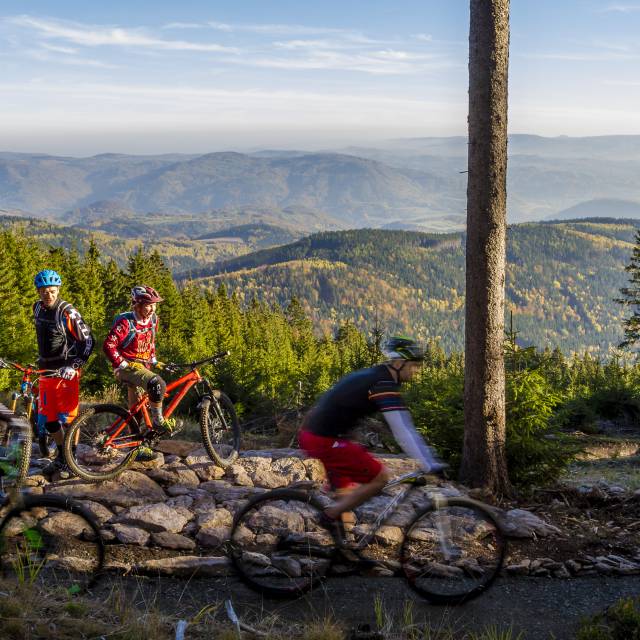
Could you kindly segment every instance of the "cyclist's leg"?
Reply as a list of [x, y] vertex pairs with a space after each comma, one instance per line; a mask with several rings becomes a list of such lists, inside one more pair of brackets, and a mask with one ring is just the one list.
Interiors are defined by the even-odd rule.
[[77, 415], [79, 406], [79, 380], [77, 376], [70, 380], [59, 378], [45, 378], [40, 380], [39, 405], [39, 414], [38, 419], [40, 423], [44, 423], [45, 428], [51, 435], [57, 447], [57, 457], [42, 471], [46, 475], [59, 471], [68, 473], [64, 456], [64, 434], [63, 427], [72, 422]]
[[164, 418], [162, 410], [162, 403], [166, 389], [166, 384], [162, 377], [152, 372], [149, 372], [150, 376], [146, 379], [146, 388], [149, 394], [151, 415], [154, 425], [161, 426], [164, 422]]
[[337, 518], [344, 512], [350, 511], [374, 496], [380, 493], [390, 478], [390, 474], [383, 466], [379, 473], [369, 482], [360, 484], [354, 488], [349, 490], [341, 495], [335, 503], [325, 509], [326, 515], [331, 518]]
[[300, 445], [310, 457], [318, 458], [322, 461], [331, 484], [339, 493], [338, 501], [325, 510], [328, 517], [336, 519], [343, 512], [351, 510], [377, 494], [381, 491], [390, 478], [390, 474], [378, 460], [359, 444], [344, 438], [330, 438], [316, 435], [303, 430], [299, 436]]

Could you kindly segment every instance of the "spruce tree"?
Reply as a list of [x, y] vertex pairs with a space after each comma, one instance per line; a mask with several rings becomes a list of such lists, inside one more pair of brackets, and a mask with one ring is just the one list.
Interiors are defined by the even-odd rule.
[[622, 348], [633, 347], [640, 339], [640, 230], [635, 235], [635, 245], [633, 249], [630, 263], [625, 267], [625, 271], [629, 274], [629, 285], [620, 289], [621, 297], [616, 299], [617, 302], [627, 307], [631, 307], [631, 316], [623, 320], [623, 324], [625, 339], [618, 345]]

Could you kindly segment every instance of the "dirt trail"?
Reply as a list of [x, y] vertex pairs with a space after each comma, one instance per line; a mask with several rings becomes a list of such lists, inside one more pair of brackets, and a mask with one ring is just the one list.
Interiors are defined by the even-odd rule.
[[280, 621], [300, 622], [304, 619], [317, 620], [328, 614], [350, 628], [366, 622], [375, 628], [374, 598], [381, 598], [388, 615], [395, 621], [394, 628], [400, 628], [406, 602], [411, 601], [414, 622], [421, 623], [427, 620], [434, 629], [451, 627], [459, 633], [463, 630], [480, 631], [490, 625], [525, 633], [526, 640], [572, 640], [582, 618], [599, 612], [620, 598], [640, 594], [640, 576], [625, 577], [597, 577], [568, 580], [530, 578], [500, 578], [486, 594], [467, 604], [452, 608], [431, 605], [418, 597], [398, 578], [373, 578], [351, 577], [330, 579], [323, 587], [298, 600], [268, 600], [248, 589], [235, 578], [183, 580], [167, 579], [123, 579], [123, 588], [146, 602], [152, 602], [166, 613], [175, 613], [186, 618], [194, 615], [204, 606], [230, 597], [241, 619], [253, 624], [274, 613]]

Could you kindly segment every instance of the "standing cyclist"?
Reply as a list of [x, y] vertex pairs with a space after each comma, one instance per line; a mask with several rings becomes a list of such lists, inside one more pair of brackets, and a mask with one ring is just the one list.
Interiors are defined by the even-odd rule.
[[38, 426], [45, 427], [52, 436], [57, 446], [57, 456], [42, 472], [48, 475], [58, 471], [67, 473], [63, 452], [64, 435], [61, 427], [71, 422], [77, 415], [79, 404], [79, 380], [82, 368], [91, 354], [94, 343], [89, 327], [85, 324], [77, 310], [69, 303], [58, 297], [62, 279], [56, 271], [45, 269], [37, 274], [34, 281], [40, 300], [33, 305], [33, 313], [39, 353], [38, 366], [43, 369], [58, 370], [54, 376], [42, 376], [39, 380]]
[[413, 339], [400, 336], [390, 337], [383, 349], [387, 362], [349, 374], [323, 395], [306, 416], [299, 437], [300, 445], [307, 455], [322, 460], [331, 485], [337, 492], [338, 500], [324, 511], [328, 519], [335, 520], [342, 514], [356, 507], [381, 491], [390, 478], [390, 474], [379, 461], [362, 446], [348, 437], [360, 419], [377, 412], [382, 413], [396, 440], [405, 453], [416, 460], [424, 471], [437, 473], [447, 466], [436, 459], [433, 453], [416, 431], [411, 416], [400, 393], [400, 383], [410, 381], [421, 367], [425, 354]]
[[[163, 300], [154, 288], [142, 285], [133, 287], [131, 291], [133, 310], [117, 315], [112, 327], [103, 344], [103, 349], [114, 369], [114, 374], [119, 382], [127, 384], [129, 397], [129, 407], [137, 402], [137, 388], [142, 388], [148, 391], [151, 417], [154, 429], [163, 434], [172, 435], [179, 427], [181, 422], [170, 418], [165, 419], [163, 415], [162, 404], [166, 389], [166, 384], [162, 377], [150, 369], [153, 365], [162, 368], [156, 357], [155, 340], [158, 328], [158, 317], [156, 313], [156, 305]], [[155, 457], [150, 448], [144, 448], [138, 453], [137, 460], [150, 460]]]

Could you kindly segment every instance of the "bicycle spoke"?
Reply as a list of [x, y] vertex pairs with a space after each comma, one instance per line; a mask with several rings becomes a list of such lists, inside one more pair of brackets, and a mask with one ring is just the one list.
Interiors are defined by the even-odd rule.
[[[65, 448], [69, 463], [73, 471], [81, 477], [90, 480], [101, 480], [118, 473], [126, 467], [136, 446], [140, 441], [137, 423], [122, 408], [111, 405], [96, 405], [79, 416], [73, 423], [65, 440]], [[122, 421], [131, 418], [126, 424]]]
[[490, 515], [474, 505], [451, 504], [423, 513], [414, 520], [407, 533], [402, 552], [402, 565], [407, 578], [414, 588], [427, 597], [437, 601], [448, 602], [460, 601], [479, 594], [495, 577], [501, 567], [504, 550], [504, 544], [499, 528]]
[[297, 492], [281, 492], [273, 497], [267, 496], [258, 500], [243, 511], [236, 521], [231, 537], [232, 557], [236, 566], [246, 581], [253, 587], [267, 594], [288, 596], [304, 592], [315, 586], [326, 576], [336, 552], [336, 545], [332, 536], [320, 523], [320, 510], [309, 502], [309, 497]]

